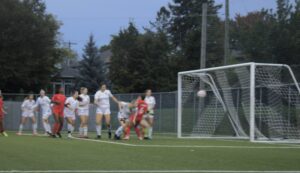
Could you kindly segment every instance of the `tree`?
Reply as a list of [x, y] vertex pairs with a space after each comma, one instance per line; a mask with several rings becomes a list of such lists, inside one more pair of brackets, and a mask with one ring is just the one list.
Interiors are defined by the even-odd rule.
[[58, 30], [60, 25], [51, 14], [47, 14], [45, 4], [40, 0], [25, 0], [21, 1], [17, 0], [1, 0], [0, 3], [0, 67], [0, 87], [6, 92], [17, 92], [23, 89], [27, 92], [31, 90], [37, 91], [49, 84], [51, 77], [57, 70], [55, 66], [58, 63], [62, 61], [63, 52], [59, 47], [59, 43], [58, 38], [59, 34]]
[[93, 35], [90, 35], [89, 40], [85, 46], [84, 51], [83, 58], [84, 59], [79, 62], [79, 66], [77, 67], [79, 70], [79, 75], [77, 79], [77, 84], [76, 86], [82, 87], [86, 87], [90, 90], [89, 91], [93, 93], [97, 91], [99, 88], [100, 83], [105, 83], [106, 81], [106, 74], [104, 70], [104, 64], [100, 57], [99, 51], [94, 40], [94, 39]]

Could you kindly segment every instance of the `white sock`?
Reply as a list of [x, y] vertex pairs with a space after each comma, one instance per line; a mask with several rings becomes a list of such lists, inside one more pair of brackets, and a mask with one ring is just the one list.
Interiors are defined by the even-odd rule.
[[84, 136], [87, 136], [88, 131], [88, 127], [84, 127], [83, 129], [84, 133]]
[[23, 129], [23, 124], [20, 124], [19, 129], [19, 133], [22, 133]]
[[51, 132], [51, 127], [49, 123], [47, 123], [47, 130], [50, 134]]
[[68, 132], [72, 133], [73, 127], [72, 125], [68, 123], [67, 126]]
[[48, 132], [49, 132], [48, 125], [48, 123], [44, 122], [43, 121], [43, 126], [45, 131]]
[[123, 126], [121, 126], [116, 130], [115, 134], [119, 137], [122, 135], [124, 127], [123, 129]]
[[33, 133], [37, 133], [37, 124], [35, 123], [36, 124], [32, 124]]
[[96, 129], [98, 137], [99, 136], [101, 136], [101, 134], [102, 126], [100, 125], [96, 125]]
[[81, 127], [79, 127], [79, 135], [82, 136], [83, 134], [83, 128]]
[[153, 128], [154, 127], [149, 127], [148, 130], [148, 137], [151, 138], [152, 138]]

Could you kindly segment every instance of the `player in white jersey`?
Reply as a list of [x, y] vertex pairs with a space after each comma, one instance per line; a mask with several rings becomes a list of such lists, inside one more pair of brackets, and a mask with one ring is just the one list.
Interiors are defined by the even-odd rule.
[[96, 115], [96, 123], [97, 139], [101, 139], [101, 132], [102, 126], [101, 128], [103, 114], [104, 115], [106, 123], [108, 130], [108, 136], [111, 140], [111, 129], [110, 120], [111, 122], [110, 113], [111, 115], [110, 106], [110, 98], [118, 104], [118, 100], [114, 97], [110, 91], [109, 89], [108, 91], [105, 84], [102, 84], [99, 91], [97, 91], [94, 97], [94, 102], [97, 106]]
[[65, 102], [65, 105], [64, 114], [67, 121], [68, 135], [68, 137], [72, 137], [72, 134], [75, 128], [75, 123], [76, 117], [75, 115], [78, 108], [78, 99], [77, 101], [78, 95], [78, 91], [73, 91], [72, 94], [72, 96], [67, 98]]
[[38, 108], [40, 107], [41, 109], [43, 125], [44, 128], [46, 133], [51, 136], [52, 135], [51, 131], [51, 127], [48, 120], [49, 116], [51, 116], [52, 113], [51, 108], [51, 101], [48, 96], [45, 95], [45, 91], [43, 90], [40, 91], [40, 96], [38, 98], [36, 102], [36, 107]]
[[86, 94], [88, 93], [88, 89], [84, 87], [81, 87], [80, 91], [78, 107], [78, 114], [80, 118], [80, 124], [79, 133], [80, 137], [86, 138], [88, 137], [87, 132], [88, 134], [88, 123], [89, 111], [90, 97]]
[[24, 101], [21, 106], [22, 112], [22, 116], [21, 121], [17, 135], [22, 135], [23, 127], [29, 117], [32, 121], [33, 136], [37, 134], [37, 128], [36, 119], [34, 115], [34, 113], [36, 110], [36, 105], [35, 103], [33, 94], [30, 94]]
[[136, 106], [134, 105], [135, 101], [135, 100], [130, 103], [121, 101], [119, 103], [119, 107], [118, 118], [120, 125], [116, 131], [115, 134], [114, 139], [119, 140], [126, 126], [126, 122], [127, 124], [128, 122], [129, 117], [132, 112], [132, 109]]
[[148, 107], [148, 111], [145, 117], [145, 118], [149, 124], [151, 126], [145, 130], [145, 139], [152, 139], [153, 126], [154, 122], [154, 109], [156, 104], [156, 100], [155, 99], [153, 95], [152, 97], [152, 91], [151, 89], [147, 89], [145, 93], [146, 97], [145, 98], [145, 102], [147, 103]]

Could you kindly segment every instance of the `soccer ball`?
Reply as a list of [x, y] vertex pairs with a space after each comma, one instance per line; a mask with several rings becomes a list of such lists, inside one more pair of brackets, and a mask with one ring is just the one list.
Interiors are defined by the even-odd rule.
[[203, 97], [201, 98], [206, 97], [207, 94], [205, 90], [199, 90], [197, 93], [198, 98], [199, 97]]

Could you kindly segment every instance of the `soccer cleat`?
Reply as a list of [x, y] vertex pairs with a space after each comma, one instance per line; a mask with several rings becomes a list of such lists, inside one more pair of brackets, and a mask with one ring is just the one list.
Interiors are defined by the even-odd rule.
[[68, 138], [72, 138], [73, 137], [71, 133], [68, 133]]
[[52, 136], [52, 133], [48, 132], [46, 132], [47, 136]]
[[112, 133], [110, 132], [108, 132], [108, 138], [111, 139], [112, 137]]
[[57, 136], [60, 138], [62, 138], [62, 136], [58, 131]]
[[125, 140], [129, 140], [131, 138], [128, 136], [126, 136], [122, 139]]
[[141, 137], [138, 137], [139, 140], [143, 140], [145, 138]]
[[97, 135], [95, 139], [101, 139], [101, 135]]
[[114, 138], [116, 140], [120, 140], [121, 139], [119, 135], [118, 137], [115, 133]]
[[150, 138], [148, 137], [144, 137], [144, 140], [150, 140]]
[[21, 136], [22, 134], [22, 132], [19, 132], [15, 134]]
[[90, 137], [86, 136], [83, 136], [83, 138], [88, 139]]
[[32, 136], [37, 136], [39, 134], [36, 132], [31, 133], [34, 135]]
[[8, 134], [6, 132], [2, 132], [2, 134], [4, 137], [8, 137]]

